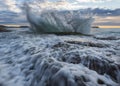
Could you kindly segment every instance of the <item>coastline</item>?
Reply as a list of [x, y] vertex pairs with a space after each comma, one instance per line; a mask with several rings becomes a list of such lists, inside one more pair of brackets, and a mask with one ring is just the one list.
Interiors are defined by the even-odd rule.
[[[15, 24], [0, 24], [0, 28], [29, 28], [29, 25], [25, 25]], [[96, 25], [98, 26], [92, 25], [91, 29], [92, 28], [96, 28], [109, 29], [111, 28], [120, 29], [120, 26], [117, 26], [113, 25], [115, 26], [107, 25]]]
[[[13, 31], [4, 33], [0, 33], [0, 58], [0, 68], [2, 69], [0, 75], [1, 84], [3, 84], [3, 86], [24, 86], [25, 83], [28, 86], [36, 86], [36, 84], [41, 86], [44, 84], [46, 84], [50, 86], [67, 86], [65, 85], [71, 83], [73, 84], [69, 86], [75, 86], [75, 84], [77, 84], [76, 86], [86, 86], [87, 83], [90, 86], [99, 86], [104, 84], [105, 85], [118, 86], [120, 79], [118, 78], [120, 73], [119, 69], [120, 63], [119, 54], [120, 46], [119, 48], [120, 34], [118, 33], [103, 33], [92, 36], [88, 36], [70, 35], [69, 36], [63, 35], [62, 36], [51, 34], [35, 34], [37, 35], [27, 33], [23, 31], [17, 30], [19, 31]], [[108, 79], [105, 74], [109, 77]], [[56, 81], [57, 85], [54, 83]], [[63, 85], [59, 84], [63, 83]], [[10, 75], [12, 74], [13, 76]], [[47, 74], [48, 76], [45, 75]], [[13, 82], [16, 81], [18, 82]]]

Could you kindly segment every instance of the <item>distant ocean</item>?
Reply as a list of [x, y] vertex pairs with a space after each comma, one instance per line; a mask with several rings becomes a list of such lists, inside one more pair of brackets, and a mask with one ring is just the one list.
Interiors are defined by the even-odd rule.
[[91, 34], [96, 34], [109, 33], [120, 33], [120, 28], [92, 28], [91, 30]]

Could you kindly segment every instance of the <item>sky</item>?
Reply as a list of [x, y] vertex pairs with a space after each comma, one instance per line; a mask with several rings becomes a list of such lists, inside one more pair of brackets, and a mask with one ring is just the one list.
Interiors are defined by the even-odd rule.
[[82, 5], [86, 7], [90, 7], [93, 8], [91, 7], [95, 8], [93, 7], [102, 8], [115, 9], [120, 7], [120, 0], [76, 0], [79, 2], [76, 4]]
[[[25, 20], [26, 21], [22, 20], [26, 18], [25, 17], [22, 13], [21, 9], [19, 8], [21, 7], [23, 2], [26, 1], [33, 1], [35, 0], [0, 0], [0, 22], [10, 21], [11, 18], [8, 17], [13, 17], [12, 20], [14, 21], [18, 21], [18, 20], [22, 22], [23, 22], [27, 21]], [[61, 1], [66, 2], [66, 1], [70, 3], [71, 5], [71, 9], [78, 8], [83, 8], [81, 9], [88, 8], [94, 8], [109, 9], [114, 10], [120, 8], [120, 0], [61, 0]], [[120, 17], [118, 16], [107, 16], [103, 19], [100, 19], [103, 17], [99, 18], [101, 17], [97, 17], [97, 19], [95, 23], [96, 24], [102, 24], [103, 22], [103, 25], [108, 23], [105, 23], [109, 20], [109, 22], [107, 22], [112, 25], [112, 22], [113, 20], [116, 21], [114, 20], [119, 21], [120, 19]], [[49, 0], [47, 1], [52, 1], [52, 2], [56, 1], [60, 1], [59, 0]], [[120, 25], [117, 21], [118, 24], [116, 25]], [[40, 0], [36, 0], [36, 1], [40, 1]], [[41, 0], [41, 1], [45, 1], [43, 0]], [[113, 24], [114, 26], [114, 21]]]

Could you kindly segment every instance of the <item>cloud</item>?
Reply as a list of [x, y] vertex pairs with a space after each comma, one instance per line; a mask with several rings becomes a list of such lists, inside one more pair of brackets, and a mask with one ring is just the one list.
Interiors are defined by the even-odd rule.
[[8, 9], [7, 8], [6, 6], [7, 6], [4, 2], [3, 0], [0, 0], [0, 11]]
[[120, 24], [119, 19], [120, 21], [120, 16], [107, 16], [103, 18], [103, 16], [97, 16], [96, 15], [95, 20], [93, 25], [118, 25], [119, 27]]
[[21, 13], [20, 5], [23, 3], [21, 2], [25, 0], [0, 0], [0, 24], [11, 23], [21, 23], [22, 21], [22, 23], [27, 20], [25, 20], [25, 15], [23, 15], [22, 11]]
[[113, 0], [75, 0], [80, 3], [84, 3], [95, 2], [93, 3], [99, 2], [97, 3], [104, 2], [108, 1], [106, 2], [111, 1]]
[[5, 0], [1, 2], [4, 3], [4, 7], [7, 7], [8, 10], [19, 13], [20, 11], [21, 13], [21, 9], [17, 6], [18, 3], [19, 5], [18, 0], [17, 1], [15, 0]]
[[[17, 23], [24, 23], [26, 22], [25, 17], [26, 16], [22, 14], [20, 9], [20, 5], [21, 5], [23, 1], [28, 1], [26, 0], [0, 0], [0, 24], [1, 22], [6, 23], [12, 23], [10, 22]], [[95, 14], [99, 14], [96, 16], [100, 16], [98, 17], [97, 17], [94, 24], [97, 25], [120, 25], [119, 21], [120, 19], [119, 14], [120, 16], [120, 9], [109, 10], [105, 9], [94, 9], [91, 11]], [[106, 1], [107, 2], [114, 1], [112, 0], [75, 0], [77, 1], [72, 0], [75, 1], [70, 3], [70, 4], [63, 5], [67, 7], [65, 8], [73, 9], [82, 8], [84, 8], [82, 9], [87, 8], [92, 6], [92, 8], [93, 8], [99, 4], [99, 6], [97, 7], [99, 8], [104, 6], [105, 5], [106, 5]], [[104, 3], [105, 1], [105, 3], [103, 6], [103, 1]], [[102, 4], [100, 4], [98, 3], [101, 2]], [[84, 4], [82, 4], [82, 3], [86, 3]], [[92, 2], [93, 4], [90, 3]], [[79, 3], [80, 3], [81, 3], [80, 5]], [[113, 5], [112, 3], [111, 5]]]

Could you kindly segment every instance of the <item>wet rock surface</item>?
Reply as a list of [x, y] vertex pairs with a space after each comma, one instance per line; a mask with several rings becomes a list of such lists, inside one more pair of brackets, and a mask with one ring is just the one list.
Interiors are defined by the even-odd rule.
[[[120, 52], [119, 43], [120, 45], [119, 33], [114, 33], [107, 35], [107, 36], [111, 37], [111, 34], [113, 38], [111, 39], [110, 40], [106, 39], [106, 36], [102, 34], [98, 35], [90, 36], [80, 36], [76, 35], [76, 36], [71, 35], [67, 36], [46, 35], [36, 35], [29, 33], [27, 33], [20, 31], [17, 32], [15, 31], [12, 32], [0, 33], [0, 86], [119, 86], [120, 84]], [[112, 39], [116, 37], [118, 39]]]

